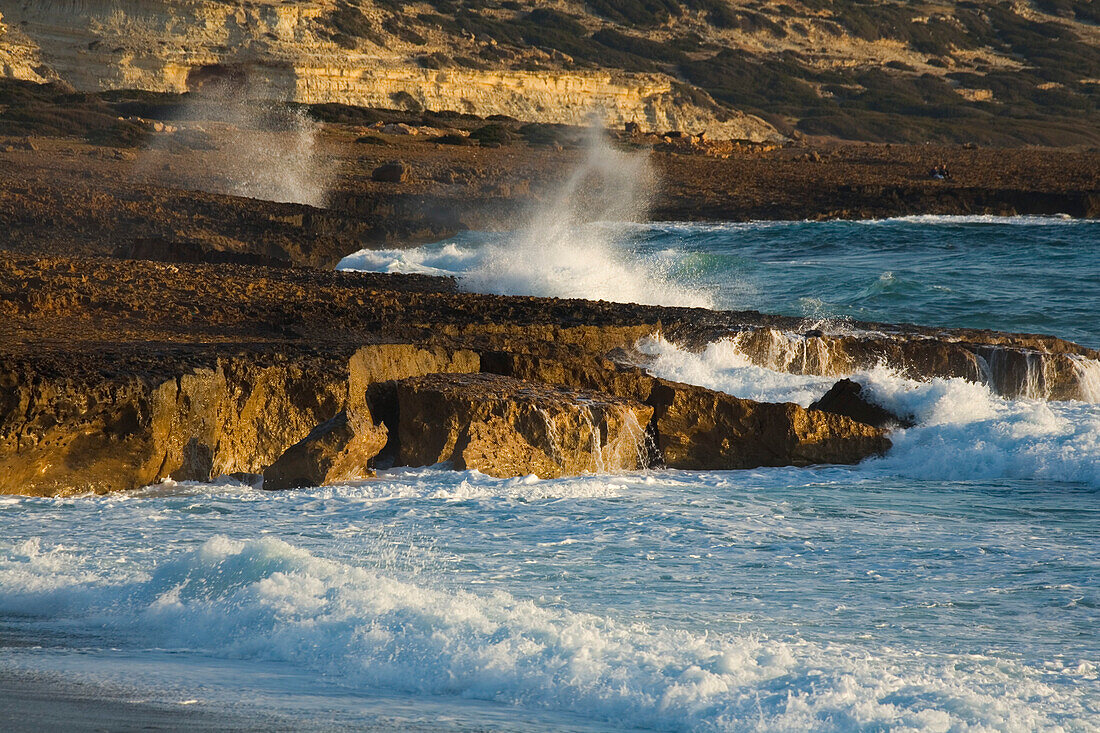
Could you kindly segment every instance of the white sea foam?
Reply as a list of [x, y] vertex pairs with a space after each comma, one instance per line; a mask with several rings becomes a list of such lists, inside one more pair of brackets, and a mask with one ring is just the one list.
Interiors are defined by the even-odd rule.
[[[914, 416], [918, 426], [891, 434], [894, 445], [886, 457], [867, 464], [869, 469], [917, 479], [970, 480], [1005, 478], [1079, 482], [1100, 488], [1100, 405], [1080, 402], [1050, 402], [1006, 399], [993, 394], [987, 386], [956, 378], [918, 381], [903, 378], [885, 367], [849, 375], [866, 387], [872, 400], [900, 415]], [[790, 401], [806, 406], [823, 394], [838, 378], [799, 375], [777, 372], [753, 365], [730, 340], [710, 344], [700, 354], [687, 351], [660, 339], [647, 339], [639, 344], [639, 349], [656, 357], [647, 369], [657, 376], [703, 386], [740, 397], [766, 401]]]
[[478, 267], [484, 256], [478, 247], [464, 247], [454, 243], [446, 243], [439, 245], [429, 245], [422, 247], [403, 249], [365, 249], [347, 256], [341, 260], [337, 269], [377, 272], [462, 277], [467, 270]]
[[[1097, 730], [1088, 686], [1053, 685], [1044, 677], [1050, 673], [1003, 659], [971, 655], [953, 657], [883, 649], [874, 654], [849, 647], [751, 635], [703, 634], [542, 607], [501, 592], [485, 595], [435, 588], [371, 570], [320, 558], [276, 538], [243, 542], [215, 536], [196, 549], [167, 559], [149, 573], [59, 573], [76, 559], [29, 543], [0, 550], [0, 610], [33, 609], [37, 616], [68, 617], [150, 645], [201, 651], [223, 657], [287, 662], [321, 673], [347, 687], [490, 700], [537, 709], [570, 711], [623, 725], [665, 730], [729, 731], [890, 729], [895, 730]], [[1078, 674], [1063, 664], [1057, 678]]]
[[553, 195], [535, 211], [526, 226], [507, 237], [488, 237], [477, 247], [463, 247], [452, 243], [407, 250], [362, 250], [343, 259], [337, 269], [455, 275], [464, 289], [486, 293], [614, 301], [673, 306], [714, 307], [708, 292], [677, 282], [669, 274], [675, 263], [672, 253], [637, 254], [626, 243], [632, 227], [644, 217], [654, 185], [654, 178], [646, 154], [622, 152], [612, 147], [602, 134], [593, 128], [584, 160]]
[[1013, 225], [1024, 225], [1028, 226], [1043, 225], [1053, 225], [1058, 226], [1088, 224], [1086, 220], [1075, 219], [1068, 214], [1050, 215], [1015, 215], [1007, 216], [988, 214], [960, 215], [943, 215], [925, 214], [862, 220], [857, 223], [869, 224], [910, 223], [937, 225], [978, 224]]

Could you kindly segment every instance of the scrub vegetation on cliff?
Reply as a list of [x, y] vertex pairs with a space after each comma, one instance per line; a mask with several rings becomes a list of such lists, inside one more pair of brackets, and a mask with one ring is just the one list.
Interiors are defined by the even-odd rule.
[[[365, 43], [378, 43], [377, 32], [397, 35], [399, 44], [413, 44], [422, 63], [431, 67], [598, 68], [669, 74], [692, 93], [694, 102], [747, 111], [761, 116], [784, 131], [877, 141], [947, 141], [995, 144], [1036, 143], [1055, 144], [1092, 143], [1100, 139], [1100, 14], [1094, 2], [1076, 1], [912, 3], [889, 0], [790, 0], [780, 3], [734, 0], [605, 0], [547, 3], [486, 0], [479, 2], [377, 0], [354, 6], [343, 1], [329, 18], [335, 33], [357, 32]], [[370, 17], [383, 18], [376, 27]]]
[[133, 88], [180, 93], [192, 88], [193, 74], [211, 69], [256, 73], [267, 93], [302, 103], [334, 102], [415, 112], [448, 110], [485, 116], [504, 114], [529, 122], [579, 124], [597, 107], [618, 125], [634, 120], [655, 130], [708, 131], [708, 136], [772, 140], [797, 133], [864, 141], [1067, 145], [1100, 143], [1100, 13], [1094, 0], [952, 0], [940, 3], [887, 0], [562, 0], [253, 0], [247, 3], [228, 0], [149, 0], [120, 7], [106, 0], [87, 0], [79, 14], [61, 2], [5, 3], [0, 18], [0, 68], [5, 76], [37, 81], [64, 81], [85, 92]]

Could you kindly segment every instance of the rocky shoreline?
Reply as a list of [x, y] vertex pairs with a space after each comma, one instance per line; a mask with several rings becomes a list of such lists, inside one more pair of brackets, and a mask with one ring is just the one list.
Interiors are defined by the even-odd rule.
[[[135, 147], [104, 147], [69, 138], [0, 138], [0, 163], [7, 174], [0, 186], [0, 226], [8, 233], [2, 249], [26, 254], [111, 256], [189, 263], [199, 262], [331, 268], [346, 254], [371, 246], [398, 247], [439, 240], [463, 231], [510, 229], [546, 201], [587, 154], [584, 147], [529, 145], [519, 140], [487, 146], [438, 144], [425, 135], [379, 133], [349, 124], [326, 124], [316, 140], [320, 169], [338, 173], [322, 207], [225, 195], [236, 185], [217, 151], [190, 148], [166, 135]], [[1100, 151], [1059, 149], [1012, 149], [827, 143], [754, 146], [732, 146], [650, 135], [620, 135], [619, 146], [651, 150], [650, 160], [658, 182], [648, 215], [656, 220], [709, 221], [855, 219], [924, 214], [1063, 215], [1100, 218]], [[398, 159], [404, 172], [397, 181], [374, 181], [371, 172]], [[951, 179], [931, 179], [929, 170], [947, 161]]]
[[723, 337], [735, 339], [755, 361], [787, 371], [839, 375], [883, 354], [913, 377], [967, 376], [1010, 394], [1044, 374], [1048, 393], [1070, 399], [1083, 386], [1072, 365], [1098, 353], [1051, 337], [850, 323], [842, 334], [810, 330], [798, 319], [761, 314], [462, 293], [450, 279], [241, 265], [186, 265], [106, 258], [32, 257], [0, 253], [0, 344], [0, 489], [10, 493], [57, 494], [134, 489], [165, 478], [207, 480], [228, 475], [273, 489], [366, 477], [383, 466], [449, 464], [499, 476], [535, 474], [543, 477], [659, 466], [699, 470], [857, 462], [889, 448], [888, 430], [838, 414], [786, 404], [758, 403], [650, 376], [634, 344], [653, 333], [692, 348]]
[[[841, 377], [883, 362], [909, 378], [965, 377], [1010, 398], [1095, 399], [1084, 364], [1100, 353], [1059, 339], [1033, 335], [855, 322], [831, 327], [756, 313], [464, 293], [448, 278], [332, 271], [339, 258], [366, 246], [409, 244], [472, 229], [505, 228], [540, 204], [586, 153], [582, 148], [506, 142], [484, 146], [439, 144], [406, 132], [375, 131], [365, 145], [355, 124], [338, 123], [319, 129], [319, 155], [340, 173], [324, 208], [228, 195], [210, 146], [105, 147], [66, 137], [14, 140], [1, 148], [0, 224], [8, 234], [0, 248], [0, 491], [48, 495], [135, 489], [167, 478], [209, 480], [228, 475], [272, 489], [364, 478], [383, 466], [445, 464], [498, 476], [553, 476], [646, 468], [721, 469], [856, 462], [889, 449], [888, 432], [908, 416], [883, 416], [844, 383], [812, 407], [759, 403], [651, 376], [637, 342], [654, 336], [691, 350], [728, 338], [755, 364], [782, 372]], [[965, 212], [1100, 214], [1100, 153], [1087, 152], [848, 145], [745, 145], [633, 132], [619, 136], [619, 146], [648, 148], [661, 183], [650, 213], [668, 219], [810, 218]], [[957, 174], [952, 180], [928, 180], [922, 170], [949, 155]], [[377, 176], [378, 166], [399, 157], [398, 176]]]

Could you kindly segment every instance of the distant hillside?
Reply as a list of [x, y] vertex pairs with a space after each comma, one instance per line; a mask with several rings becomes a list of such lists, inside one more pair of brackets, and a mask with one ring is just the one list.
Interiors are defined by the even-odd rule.
[[610, 120], [757, 138], [798, 133], [877, 141], [917, 142], [927, 140], [992, 144], [1100, 144], [1100, 1], [1076, 0], [898, 2], [887, 0], [605, 0], [546, 2], [511, 0], [424, 0], [253, 0], [249, 3], [208, 0], [0, 0], [6, 33], [0, 37], [0, 66], [8, 76], [60, 78], [82, 89], [136, 87], [159, 91], [184, 91], [196, 70], [247, 66], [282, 93], [300, 101], [439, 108], [552, 122], [575, 122], [597, 105], [610, 111]]

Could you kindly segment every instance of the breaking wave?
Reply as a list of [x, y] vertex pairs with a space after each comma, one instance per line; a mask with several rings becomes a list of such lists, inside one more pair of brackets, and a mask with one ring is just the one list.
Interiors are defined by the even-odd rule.
[[715, 307], [709, 293], [681, 282], [683, 273], [675, 270], [675, 262], [659, 253], [642, 254], [628, 246], [632, 225], [644, 219], [655, 182], [646, 153], [627, 153], [612, 147], [600, 131], [590, 131], [585, 158], [551, 197], [535, 211], [525, 227], [509, 235], [484, 237], [478, 246], [465, 246], [451, 242], [412, 250], [364, 250], [342, 259], [337, 269], [455, 275], [463, 288], [474, 292], [612, 301], [672, 306]]
[[[276, 538], [241, 542], [217, 536], [192, 551], [176, 555], [137, 577], [111, 577], [74, 569], [77, 560], [59, 551], [43, 551], [33, 539], [0, 554], [0, 606], [5, 612], [74, 619], [161, 647], [195, 650], [224, 657], [289, 662], [318, 672], [346, 687], [490, 700], [535, 709], [568, 711], [629, 726], [682, 731], [819, 730], [978, 730], [1097, 729], [1088, 722], [1097, 668], [1087, 663], [1042, 671], [1009, 660], [982, 656], [940, 656], [884, 649], [873, 654], [841, 645], [733, 634], [701, 634], [545, 607], [499, 592], [489, 595], [439, 589], [371, 570], [321, 558]], [[1043, 676], [1081, 682], [1080, 686], [1053, 686]]]
[[[870, 398], [895, 413], [915, 417], [916, 427], [891, 433], [894, 446], [885, 457], [864, 464], [871, 470], [910, 478], [939, 480], [1036, 479], [1083, 483], [1100, 488], [1100, 404], [1005, 399], [993, 393], [988, 387], [958, 378], [919, 381], [903, 378], [888, 368], [880, 367], [849, 376], [864, 386]], [[825, 393], [838, 377], [804, 376], [773, 371], [753, 364], [730, 340], [711, 343], [700, 353], [691, 352], [656, 338], [640, 342], [639, 349], [655, 358], [647, 368], [655, 375], [761, 401], [795, 402], [805, 407]]]

